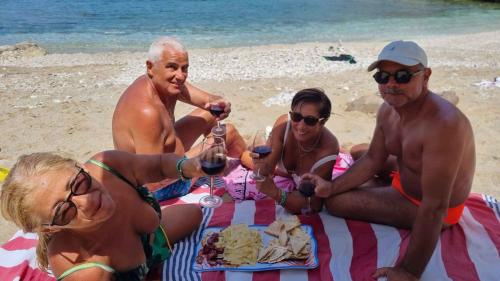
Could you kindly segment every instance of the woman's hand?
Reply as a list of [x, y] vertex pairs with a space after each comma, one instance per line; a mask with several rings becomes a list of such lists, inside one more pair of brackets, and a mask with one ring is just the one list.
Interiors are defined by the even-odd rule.
[[200, 156], [198, 154], [198, 156], [191, 158], [186, 159], [182, 164], [181, 167], [182, 172], [185, 177], [194, 178], [192, 177], [197, 177], [205, 175], [205, 174], [201, 168]]
[[272, 175], [265, 176], [265, 179], [262, 181], [255, 181], [256, 185], [256, 189], [260, 192], [276, 200], [276, 197], [279, 197], [279, 191], [277, 187], [275, 186]]
[[250, 152], [250, 156], [252, 157], [253, 167], [253, 172], [261, 175], [266, 177], [273, 174], [273, 170], [269, 164], [269, 160], [268, 162], [266, 158], [260, 158], [259, 154], [258, 153]]

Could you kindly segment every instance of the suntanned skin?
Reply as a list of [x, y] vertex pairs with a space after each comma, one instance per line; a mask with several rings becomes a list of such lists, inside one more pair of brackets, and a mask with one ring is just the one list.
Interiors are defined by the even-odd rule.
[[[255, 171], [260, 168], [263, 175], [269, 175], [264, 182], [256, 182], [256, 186], [259, 191], [279, 202], [280, 200], [280, 191], [273, 181], [272, 176], [274, 174], [291, 177], [290, 173], [284, 174], [275, 168], [281, 157], [283, 150], [283, 163], [286, 168], [299, 176], [310, 171], [311, 167], [319, 160], [324, 157], [330, 155], [338, 155], [339, 151], [339, 145], [337, 139], [324, 125], [327, 120], [323, 120], [312, 126], [306, 125], [303, 120], [299, 122], [295, 122], [291, 121], [290, 131], [285, 142], [283, 141], [288, 120], [288, 115], [286, 114], [279, 117], [276, 121], [272, 130], [271, 141], [272, 153], [263, 159], [254, 158], [255, 163], [252, 163], [251, 159], [245, 159], [248, 166]], [[288, 193], [285, 208], [289, 211], [296, 214], [300, 214], [302, 209], [307, 206], [308, 202], [296, 189], [295, 191]], [[301, 102], [292, 110], [306, 116], [319, 117], [319, 109], [317, 104], [305, 102]], [[330, 179], [332, 170], [336, 161], [331, 161], [324, 164], [315, 170], [314, 174], [324, 179]], [[311, 208], [313, 212], [319, 212], [323, 205], [323, 200], [314, 196], [311, 199]], [[311, 147], [316, 144], [315, 149], [310, 152], [304, 152], [299, 148], [298, 141], [304, 147]]]
[[[454, 207], [464, 202], [470, 193], [475, 167], [475, 147], [473, 133], [470, 122], [462, 112], [449, 102], [428, 90], [428, 85], [431, 69], [425, 68], [424, 72], [414, 76], [408, 84], [399, 84], [391, 77], [389, 83], [379, 85], [379, 91], [385, 102], [379, 109], [376, 126], [368, 151], [344, 174], [330, 183], [309, 174], [304, 177], [314, 178], [317, 184], [316, 191], [317, 196], [327, 197], [326, 206], [330, 213], [336, 216], [395, 226], [401, 228], [411, 229], [411, 237], [407, 251], [401, 263], [395, 267], [379, 268], [373, 277], [385, 276], [390, 280], [418, 280], [431, 257], [442, 229], [448, 227], [443, 221], [449, 207]], [[390, 155], [396, 156], [404, 192], [422, 202], [419, 207], [411, 203], [390, 186], [370, 187], [358, 188], [382, 168]], [[415, 73], [420, 66], [406, 66], [383, 60], [378, 66], [379, 70], [393, 73], [401, 69], [408, 69]]]
[[[389, 156], [384, 166], [375, 176], [372, 181], [369, 181], [364, 184], [369, 186], [373, 185], [376, 186], [387, 185], [391, 184], [392, 180], [392, 173], [398, 170], [397, 163], [397, 158], [393, 155], [389, 155]], [[352, 157], [355, 162], [359, 159], [368, 151], [369, 146], [368, 142], [354, 145], [350, 148], [349, 153]]]
[[[53, 233], [48, 245], [48, 254], [50, 267], [56, 276], [60, 276], [63, 272], [78, 264], [89, 262], [99, 262], [110, 266], [118, 271], [127, 271], [135, 268], [146, 260], [140, 237], [140, 233], [152, 233], [161, 223], [171, 244], [190, 234], [199, 227], [202, 217], [200, 208], [195, 205], [179, 205], [163, 208], [161, 221], [153, 208], [140, 198], [136, 190], [118, 177], [95, 165], [87, 163], [83, 166], [92, 178], [92, 185], [88, 192], [71, 198], [77, 209], [77, 215], [68, 225], [60, 226], [42, 227], [42, 231]], [[147, 182], [160, 180], [165, 176], [174, 176], [177, 172], [174, 164], [181, 157], [175, 154], [153, 155], [140, 155], [119, 151], [106, 151], [91, 157], [112, 167], [135, 185], [139, 186]], [[39, 177], [40, 187], [31, 194], [33, 202], [46, 202], [46, 204], [38, 204], [34, 212], [45, 222], [51, 222], [56, 204], [66, 199], [69, 193], [68, 184], [79, 170], [75, 168], [51, 171]], [[92, 267], [84, 270], [76, 271], [63, 280], [114, 280], [110, 273], [98, 267]], [[198, 158], [184, 161], [183, 172], [188, 176], [202, 176]]]
[[[136, 79], [123, 93], [115, 109], [112, 126], [114, 145], [116, 149], [140, 154], [149, 154], [173, 152], [179, 155], [186, 155], [190, 157], [200, 152], [200, 147], [192, 147], [195, 141], [202, 135], [208, 135], [212, 127], [216, 124], [216, 120], [207, 110], [211, 104], [218, 104], [224, 108], [224, 114], [220, 115], [220, 120], [227, 117], [231, 109], [230, 103], [219, 97], [198, 89], [187, 82], [189, 62], [187, 52], [175, 49], [171, 47], [166, 47], [158, 61], [147, 61], [147, 74]], [[229, 157], [239, 157], [247, 145], [232, 125], [226, 124], [226, 141]], [[174, 113], [177, 100], [198, 107], [186, 116], [176, 121]]]

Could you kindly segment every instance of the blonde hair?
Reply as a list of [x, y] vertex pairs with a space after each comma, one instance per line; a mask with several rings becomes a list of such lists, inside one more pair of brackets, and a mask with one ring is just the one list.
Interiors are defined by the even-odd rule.
[[36, 180], [37, 177], [51, 171], [74, 167], [77, 161], [60, 155], [44, 152], [46, 153], [36, 153], [20, 156], [3, 183], [0, 196], [1, 212], [5, 219], [14, 223], [25, 232], [37, 232], [39, 239], [36, 250], [38, 265], [42, 270], [47, 271], [48, 267], [47, 247], [50, 239], [50, 234], [41, 231], [41, 227], [42, 221], [39, 215], [34, 212], [33, 208], [38, 202], [33, 202], [30, 193], [40, 185]]

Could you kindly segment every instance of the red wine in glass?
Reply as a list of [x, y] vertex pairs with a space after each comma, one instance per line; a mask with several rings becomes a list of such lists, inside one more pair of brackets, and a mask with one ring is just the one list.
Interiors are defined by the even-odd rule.
[[211, 105], [210, 107], [210, 111], [212, 115], [218, 118], [219, 117], [224, 113], [224, 109], [218, 105]]
[[259, 145], [261, 146], [256, 146], [253, 150], [253, 152], [259, 154], [259, 158], [263, 158], [270, 154], [272, 152], [272, 148], [270, 146], [266, 145]]
[[225, 160], [217, 161], [212, 161], [202, 160], [201, 163], [201, 167], [204, 172], [209, 175], [216, 175], [220, 173], [224, 170], [226, 163], [226, 161]]
[[[214, 117], [218, 118], [224, 113], [224, 109], [220, 106], [216, 104], [212, 104], [209, 109], [211, 113]], [[216, 126], [212, 129], [212, 133], [216, 136], [224, 136], [225, 134], [225, 130], [222, 126], [221, 128], [220, 122], [221, 121], [217, 120], [217, 126]]]
[[260, 169], [263, 167], [259, 164], [264, 164], [263, 161], [256, 159], [263, 159], [272, 152], [272, 148], [270, 140], [266, 134], [266, 130], [262, 129], [258, 129], [253, 137], [253, 141], [251, 146], [252, 152], [257, 154], [260, 156], [254, 160], [258, 161], [253, 164], [258, 164], [254, 168], [253, 172], [250, 176], [251, 179], [261, 182], [265, 180], [266, 176], [260, 174]]
[[200, 164], [202, 169], [205, 173], [209, 175], [210, 179], [210, 194], [200, 198], [200, 205], [204, 207], [215, 208], [220, 206], [223, 202], [222, 198], [214, 194], [214, 176], [220, 173], [224, 170], [226, 163], [226, 155], [225, 144], [223, 139], [219, 137], [209, 136], [203, 142], [202, 153], [200, 156]]
[[313, 196], [315, 193], [315, 185], [313, 182], [304, 180], [299, 185], [298, 189], [301, 194], [305, 197], [307, 198]]
[[301, 195], [305, 197], [307, 202], [307, 206], [303, 208], [302, 209], [301, 211], [303, 215], [309, 215], [313, 213], [312, 209], [311, 208], [311, 198], [315, 193], [315, 184], [312, 182], [308, 180], [304, 180], [300, 182], [298, 189]]

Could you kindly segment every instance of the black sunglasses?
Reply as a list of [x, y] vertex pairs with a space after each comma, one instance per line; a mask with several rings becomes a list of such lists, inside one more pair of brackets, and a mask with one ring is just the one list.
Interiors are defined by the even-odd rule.
[[293, 122], [299, 122], [304, 119], [304, 123], [309, 126], [313, 126], [317, 124], [320, 121], [324, 120], [326, 118], [319, 118], [311, 116], [305, 116], [305, 117], [299, 113], [291, 111], [289, 112], [290, 118]]
[[63, 226], [69, 224], [73, 220], [77, 213], [77, 208], [75, 204], [71, 201], [72, 196], [76, 196], [86, 194], [90, 190], [92, 183], [92, 178], [84, 169], [79, 167], [79, 171], [69, 184], [70, 192], [65, 200], [57, 204], [55, 210], [54, 215], [52, 219], [50, 224], [41, 224], [44, 226]]
[[413, 76], [422, 72], [423, 72], [423, 69], [417, 71], [413, 73], [406, 69], [402, 69], [404, 70], [399, 70], [392, 74], [389, 73], [384, 71], [380, 71], [376, 72], [373, 76], [374, 80], [379, 84], [386, 84], [388, 83], [391, 76], [393, 76], [395, 80], [398, 84], [404, 84], [409, 83]]

